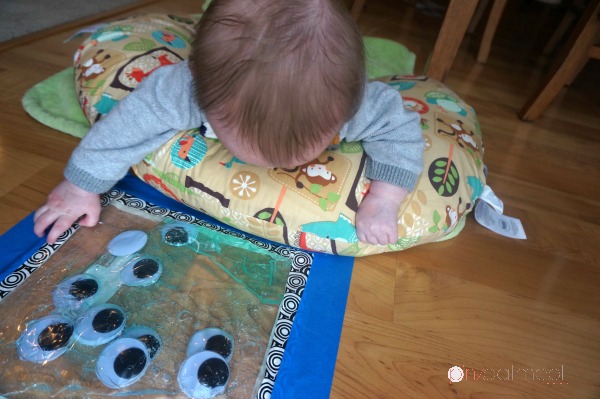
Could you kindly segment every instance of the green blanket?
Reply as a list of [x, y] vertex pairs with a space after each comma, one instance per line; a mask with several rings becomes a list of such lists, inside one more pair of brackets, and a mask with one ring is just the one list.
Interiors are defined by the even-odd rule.
[[70, 67], [56, 74], [37, 84], [27, 91], [22, 100], [22, 104], [26, 112], [41, 123], [65, 133], [78, 137], [83, 137], [89, 129], [90, 125], [81, 108], [75, 91], [74, 68]]
[[[43, 124], [60, 131], [81, 138], [89, 131], [90, 125], [81, 109], [76, 93], [73, 66], [56, 74], [37, 84], [27, 91], [22, 100], [23, 107], [29, 115]], [[415, 59], [415, 55], [404, 46], [391, 40], [371, 37], [364, 37], [367, 62], [367, 72], [369, 79], [389, 75], [398, 75], [413, 74]]]

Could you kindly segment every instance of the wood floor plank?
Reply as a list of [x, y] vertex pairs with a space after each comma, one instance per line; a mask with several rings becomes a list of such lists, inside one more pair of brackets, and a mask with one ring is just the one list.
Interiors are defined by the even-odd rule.
[[50, 161], [46, 158], [33, 155], [27, 151], [26, 146], [20, 150], [16, 149], [10, 149], [0, 144], [0, 179], [3, 183], [0, 189], [0, 196], [3, 196], [14, 188], [19, 186], [22, 182], [28, 180], [33, 174], [37, 173], [47, 167]]
[[[555, 284], [547, 280], [534, 298], [525, 298], [519, 295], [508, 296], [504, 290], [456, 278], [450, 278], [442, 273], [420, 268], [410, 268], [398, 279], [397, 304], [397, 324], [419, 330], [435, 333], [443, 332], [444, 339], [460, 344], [465, 344], [491, 354], [483, 365], [467, 364], [479, 370], [483, 367], [501, 369], [507, 347], [512, 351], [511, 363], [532, 367], [549, 369], [557, 367], [556, 358], [568, 365], [571, 386], [593, 383], [597, 372], [586, 369], [586, 364], [594, 364], [600, 361], [600, 338], [597, 333], [600, 328], [597, 314], [592, 317], [572, 314], [568, 309], [554, 306], [544, 300], [554, 294], [550, 288]], [[577, 342], [586, 341], [587, 350], [579, 349]], [[457, 363], [461, 363], [460, 353], [456, 353]], [[573, 394], [564, 397], [579, 397]], [[498, 355], [502, 362], [495, 360]], [[557, 340], [564, 344], [556, 345]]]
[[[516, 245], [507, 238], [500, 238], [478, 226], [467, 227], [454, 242], [436, 244], [436, 249], [417, 248], [398, 262], [401, 265], [418, 265], [465, 281], [476, 282], [492, 288], [501, 289], [508, 295], [514, 295], [539, 300], [541, 305], [549, 304], [562, 307], [574, 313], [600, 318], [600, 295], [596, 285], [587, 283], [591, 281], [600, 281], [598, 264], [592, 264], [584, 259], [569, 260], [567, 249], [559, 247], [555, 252], [562, 253], [548, 253], [545, 247], [540, 248], [535, 245], [523, 242]], [[552, 294], [538, 299], [538, 294], [543, 291]], [[586, 298], [577, 301], [572, 298]]]
[[[499, 236], [479, 226], [470, 215], [466, 226], [457, 238], [400, 252], [356, 259], [354, 267], [331, 394], [333, 399], [396, 398], [503, 398], [596, 399], [600, 397], [600, 130], [600, 61], [590, 61], [570, 87], [564, 89], [541, 117], [533, 123], [523, 123], [515, 115], [543, 77], [552, 58], [539, 53], [549, 32], [561, 15], [539, 2], [509, 1], [485, 65], [474, 61], [480, 37], [479, 29], [465, 38], [445, 83], [477, 111], [485, 145], [484, 160], [489, 169], [488, 182], [504, 202], [507, 215], [521, 218], [529, 239], [520, 242]], [[6, 49], [0, 48], [0, 168], [0, 234], [41, 205], [52, 188], [62, 179], [62, 171], [78, 139], [42, 125], [23, 112], [21, 98], [31, 86], [70, 66], [78, 41], [62, 42], [79, 29], [74, 24]], [[423, 71], [441, 23], [441, 18], [425, 14], [408, 1], [369, 0], [358, 22], [363, 34], [397, 40], [417, 55], [415, 73]], [[161, 0], [120, 15], [160, 12], [184, 14], [200, 12], [201, 2], [194, 0]], [[465, 371], [465, 380], [450, 384], [447, 370], [456, 365]], [[504, 370], [520, 370], [509, 380]], [[558, 380], [557, 369], [565, 373]]]
[[[598, 225], [600, 221], [600, 201], [596, 198], [588, 198], [581, 195], [566, 193], [555, 188], [540, 185], [536, 182], [532, 183], [524, 181], [519, 178], [490, 172], [490, 178], [493, 182], [495, 191], [503, 193], [502, 198], [505, 205], [517, 207], [526, 212], [544, 211], [565, 216], [571, 219], [584, 221]], [[584, 192], [586, 188], [582, 187], [581, 191]]]
[[396, 273], [396, 258], [395, 254], [384, 254], [380, 256], [366, 259], [354, 268], [353, 273], [353, 279], [357, 279], [362, 282], [361, 286], [349, 294], [347, 306], [346, 310], [373, 316], [383, 320], [392, 321], [394, 312], [394, 303], [395, 281], [389, 277]]

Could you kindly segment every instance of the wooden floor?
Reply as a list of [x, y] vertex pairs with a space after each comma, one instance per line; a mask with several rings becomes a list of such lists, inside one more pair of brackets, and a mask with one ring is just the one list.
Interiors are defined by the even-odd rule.
[[[477, 224], [470, 216], [462, 235], [451, 241], [414, 248], [404, 252], [356, 259], [331, 395], [338, 398], [600, 398], [600, 64], [592, 61], [535, 124], [518, 121], [516, 113], [544, 74], [548, 59], [539, 50], [555, 25], [557, 14], [541, 12], [524, 0], [512, 2], [501, 24], [487, 64], [481, 66], [474, 61], [480, 30], [467, 37], [445, 83], [477, 110], [485, 140], [485, 161], [489, 169], [488, 183], [505, 203], [505, 213], [521, 219], [529, 238], [523, 242], [497, 236]], [[78, 42], [61, 43], [76, 30], [71, 26], [65, 31], [36, 37], [0, 51], [0, 234], [42, 204], [51, 188], [62, 179], [62, 169], [78, 140], [43, 126], [26, 115], [19, 102], [30, 86], [69, 66]], [[369, 0], [359, 22], [365, 34], [390, 38], [402, 42], [417, 55], [417, 73], [423, 69], [442, 20], [426, 16], [399, 0]], [[136, 12], [198, 13], [201, 2], [190, 0], [161, 0]], [[465, 374], [463, 381], [450, 384], [447, 371], [457, 365]]]

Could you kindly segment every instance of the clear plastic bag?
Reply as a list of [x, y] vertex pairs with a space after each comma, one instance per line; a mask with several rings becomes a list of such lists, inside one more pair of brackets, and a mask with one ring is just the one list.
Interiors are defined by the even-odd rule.
[[[186, 349], [195, 332], [209, 327], [220, 328], [232, 336], [235, 344], [230, 363], [230, 378], [222, 398], [250, 398], [263, 377], [261, 370], [291, 265], [288, 258], [255, 246], [234, 234], [230, 235], [196, 224], [185, 224], [196, 237], [180, 245], [166, 245], [165, 230], [180, 223], [158, 216], [151, 218], [109, 206], [103, 211], [101, 224], [94, 228], [80, 229], [41, 267], [17, 289], [0, 303], [0, 394], [12, 398], [80, 398], [104, 396], [187, 397], [180, 389], [177, 378], [180, 367], [187, 358]], [[75, 324], [84, 313], [100, 303], [114, 304], [124, 310], [124, 333], [135, 327], [144, 327], [157, 331], [162, 346], [137, 382], [117, 390], [103, 384], [97, 376], [98, 360], [109, 343], [98, 345], [83, 344], [78, 339], [76, 325], [72, 338], [68, 340], [68, 350], [55, 358], [38, 363], [21, 359], [17, 347], [20, 336], [38, 320], [51, 315], [71, 317]], [[56, 299], [61, 282], [78, 275], [95, 276], [101, 295], [97, 301], [73, 308], [65, 305]], [[117, 235], [128, 230], [140, 230], [147, 233], [149, 239], [143, 248], [128, 256], [114, 256], [107, 252], [107, 244]], [[151, 282], [126, 285], [121, 274], [146, 258], [155, 274], [160, 266], [160, 276]]]

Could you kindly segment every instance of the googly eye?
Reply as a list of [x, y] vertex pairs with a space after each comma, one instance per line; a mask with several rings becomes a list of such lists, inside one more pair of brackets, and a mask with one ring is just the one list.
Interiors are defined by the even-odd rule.
[[50, 315], [37, 320], [27, 325], [25, 330], [17, 341], [17, 349], [20, 359], [37, 363], [45, 363], [54, 360], [66, 352], [70, 347], [72, 341], [74, 329], [72, 321], [65, 317], [57, 315]]
[[119, 306], [111, 304], [101, 304], [91, 308], [81, 317], [77, 320], [75, 330], [75, 335], [79, 343], [90, 346], [94, 346], [101, 345], [110, 341], [116, 337], [124, 328], [126, 317], [123, 309]]
[[210, 351], [202, 351], [188, 358], [181, 366], [178, 376], [178, 381], [181, 389], [190, 398], [198, 399], [211, 398], [224, 392], [230, 375], [230, 370], [228, 365], [224, 358], [218, 354]]
[[73, 276], [63, 281], [56, 286], [53, 291], [53, 302], [57, 308], [69, 309], [73, 310], [82, 309], [92, 305], [97, 297], [104, 291], [101, 283], [93, 276], [86, 273]]
[[141, 342], [145, 345], [149, 353], [151, 359], [153, 359], [158, 353], [162, 347], [162, 341], [158, 333], [149, 327], [140, 326], [138, 327], [133, 327], [126, 330], [123, 334], [123, 338], [132, 338], [136, 339]]
[[129, 230], [121, 233], [114, 237], [108, 244], [107, 248], [109, 253], [115, 256], [127, 256], [135, 253], [141, 250], [146, 245], [148, 237], [145, 232], [138, 230]]
[[119, 338], [104, 348], [99, 357], [96, 364], [96, 373], [100, 381], [109, 388], [120, 388], [128, 386], [139, 380], [145, 373], [150, 363], [150, 356], [145, 344], [133, 338]]
[[129, 286], [147, 286], [153, 284], [159, 279], [163, 269], [162, 263], [158, 258], [147, 256], [140, 256], [133, 259], [124, 267], [120, 274], [123, 283]]
[[164, 242], [169, 245], [174, 246], [183, 246], [193, 242], [196, 238], [197, 233], [195, 228], [191, 225], [184, 223], [172, 223], [164, 226], [161, 230], [161, 235]]
[[216, 353], [223, 357], [228, 362], [230, 361], [233, 353], [234, 343], [233, 337], [228, 333], [221, 329], [217, 328], [206, 328], [195, 333], [190, 340], [186, 352], [187, 357], [190, 357], [195, 354], [202, 351], [211, 351]]

